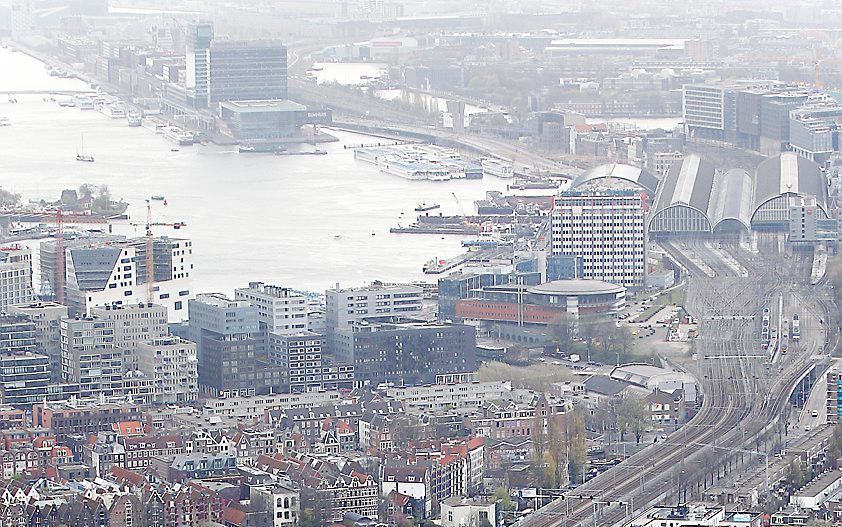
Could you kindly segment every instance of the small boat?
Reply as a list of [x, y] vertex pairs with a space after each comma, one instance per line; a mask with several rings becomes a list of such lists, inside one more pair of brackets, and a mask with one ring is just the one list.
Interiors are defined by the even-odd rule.
[[11, 126], [11, 121], [6, 117], [0, 117], [0, 127], [6, 127]]
[[84, 153], [84, 138], [82, 135], [80, 142], [80, 146], [77, 150], [76, 159], [77, 161], [93, 163], [95, 158], [91, 155]]
[[173, 152], [179, 152], [180, 150], [180, 149], [176, 147], [172, 147], [170, 151]]
[[423, 202], [416, 206], [414, 210], [417, 212], [424, 212], [440, 208], [440, 205], [435, 203], [427, 204]]
[[375, 236], [376, 234], [377, 233], [373, 232], [372, 231], [371, 236]]
[[322, 71], [325, 69], [322, 67], [313, 66], [311, 71], [315, 71], [317, 72]]
[[250, 145], [242, 145], [238, 147], [238, 152], [241, 153], [248, 153], [255, 152], [255, 147]]
[[332, 237], [335, 239], [337, 239], [337, 240], [342, 238], [342, 235], [340, 234], [336, 234]]
[[165, 199], [165, 197], [161, 195], [155, 195], [151, 196], [151, 199], [157, 201], [164, 201]]
[[327, 153], [327, 151], [319, 149], [317, 149], [313, 151], [314, 156], [315, 155], [326, 155]]

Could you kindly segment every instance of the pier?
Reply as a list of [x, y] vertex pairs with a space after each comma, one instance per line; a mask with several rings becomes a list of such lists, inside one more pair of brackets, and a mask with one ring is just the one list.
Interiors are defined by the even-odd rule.
[[510, 250], [493, 248], [470, 251], [446, 260], [432, 260], [423, 266], [423, 272], [426, 274], [435, 275], [445, 273], [472, 261], [489, 261], [496, 258], [504, 257], [510, 254]]

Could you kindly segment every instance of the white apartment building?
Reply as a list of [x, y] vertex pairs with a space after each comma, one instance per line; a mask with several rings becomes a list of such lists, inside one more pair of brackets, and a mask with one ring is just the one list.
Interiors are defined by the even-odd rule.
[[32, 279], [32, 254], [31, 249], [17, 245], [0, 249], [0, 309], [4, 310], [8, 306], [14, 304], [22, 304], [31, 302], [34, 298]]
[[[85, 247], [74, 247], [66, 249], [65, 286], [65, 300], [72, 312], [89, 315], [93, 306], [132, 304], [149, 301], [147, 284], [145, 240], [136, 239], [123, 242], [97, 244]], [[168, 322], [182, 322], [188, 318], [187, 301], [195, 296], [192, 291], [192, 242], [184, 239], [158, 238], [154, 241], [154, 281], [151, 302], [167, 307]]]
[[247, 288], [241, 288], [235, 289], [235, 300], [248, 302], [257, 309], [259, 321], [265, 333], [272, 333], [278, 335], [288, 335], [306, 331], [308, 327], [308, 300], [305, 295], [288, 288], [265, 284], [261, 282], [250, 282]]
[[138, 342], [136, 350], [136, 358], [138, 362], [138, 369], [154, 382], [154, 402], [170, 404], [191, 402], [197, 400], [199, 395], [198, 382], [198, 364], [196, 344], [192, 342], [173, 336], [161, 336], [145, 342]]
[[572, 256], [581, 259], [582, 275], [575, 278], [599, 280], [629, 287], [644, 286], [646, 266], [645, 198], [639, 191], [625, 190], [597, 190], [567, 191], [554, 198], [552, 214], [552, 236], [551, 255], [556, 256]]
[[91, 315], [104, 320], [110, 320], [114, 322], [114, 344], [124, 351], [124, 371], [134, 371], [139, 369], [137, 350], [141, 343], [168, 335], [167, 310], [165, 306], [140, 302], [136, 304], [121, 304], [98, 306], [92, 306], [89, 311]]
[[467, 414], [473, 411], [490, 401], [499, 400], [510, 400], [512, 396], [512, 387], [510, 381], [498, 381], [486, 382], [473, 381], [457, 383], [407, 387], [391, 387], [386, 389], [386, 395], [391, 398], [397, 399], [403, 402], [406, 412], [411, 413], [435, 413], [441, 411], [454, 411], [458, 413]]
[[202, 410], [203, 416], [228, 416], [234, 418], [251, 418], [255, 416], [262, 416], [266, 411], [316, 407], [331, 404], [338, 404], [342, 397], [340, 391], [321, 391], [290, 394], [272, 394], [256, 396], [240, 396], [212, 399], [206, 401]]
[[418, 286], [397, 284], [393, 285], [386, 285], [376, 280], [370, 285], [362, 287], [341, 289], [338, 284], [335, 288], [326, 291], [326, 305], [325, 318], [328, 339], [327, 343], [328, 349], [333, 349], [333, 340], [336, 331], [351, 328], [355, 322], [370, 318], [385, 317], [410, 317], [419, 315], [422, 310], [422, 288]]
[[114, 322], [91, 317], [74, 319], [65, 319], [61, 320], [62, 377], [65, 382], [80, 384], [80, 397], [91, 397], [123, 395], [124, 386], [122, 361], [123, 351], [114, 345]]

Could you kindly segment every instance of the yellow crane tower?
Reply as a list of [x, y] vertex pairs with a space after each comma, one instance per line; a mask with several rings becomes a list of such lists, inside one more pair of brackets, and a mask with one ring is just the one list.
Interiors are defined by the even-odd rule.
[[147, 302], [153, 303], [154, 297], [154, 285], [155, 281], [154, 264], [154, 237], [152, 227], [171, 227], [174, 229], [179, 229], [186, 226], [186, 222], [153, 222], [151, 199], [146, 199], [147, 213], [146, 224], [134, 223], [130, 225], [139, 226], [143, 225], [145, 227], [146, 271]]

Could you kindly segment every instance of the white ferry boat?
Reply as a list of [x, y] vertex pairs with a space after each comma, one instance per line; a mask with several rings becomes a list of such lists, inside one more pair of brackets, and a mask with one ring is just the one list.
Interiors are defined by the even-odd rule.
[[84, 95], [75, 95], [72, 99], [75, 104], [75, 106], [82, 110], [94, 110], [94, 103], [90, 96]]
[[120, 102], [114, 102], [107, 104], [103, 105], [101, 112], [108, 117], [113, 119], [124, 118], [126, 117], [126, 113], [124, 104]]
[[142, 115], [136, 112], [131, 112], [126, 115], [127, 122], [129, 127], [137, 127], [141, 126], [142, 122]]
[[145, 128], [151, 130], [157, 134], [162, 134], [164, 130], [168, 126], [166, 122], [158, 118], [154, 117], [146, 117], [142, 118], [141, 125]]
[[194, 142], [194, 137], [193, 133], [174, 126], [169, 126], [164, 129], [163, 134], [165, 138], [180, 146], [192, 145]]
[[501, 178], [510, 179], [514, 177], [513, 165], [497, 159], [486, 158], [482, 160], [483, 174]]
[[377, 161], [377, 164], [381, 171], [390, 174], [406, 178], [412, 180], [421, 180], [428, 179], [427, 167], [421, 165], [416, 162], [403, 160], [396, 156], [388, 156]]
[[374, 164], [376, 164], [379, 156], [381, 152], [379, 149], [363, 148], [358, 148], [354, 150], [354, 155], [355, 159], [356, 159]]

